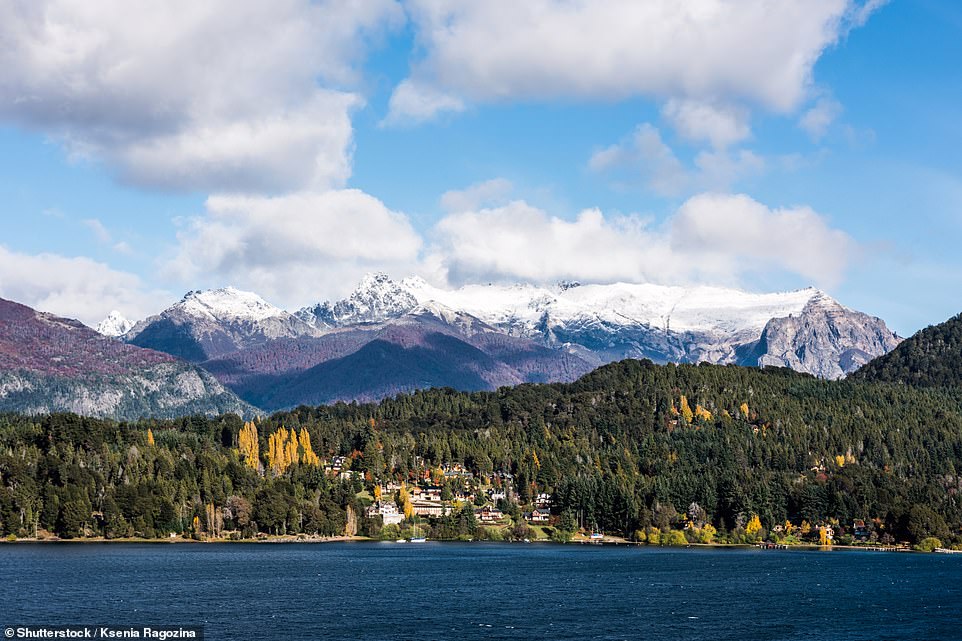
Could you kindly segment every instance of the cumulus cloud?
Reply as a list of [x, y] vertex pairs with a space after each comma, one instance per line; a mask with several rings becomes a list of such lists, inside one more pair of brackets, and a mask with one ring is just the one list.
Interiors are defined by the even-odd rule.
[[0, 246], [0, 296], [41, 310], [80, 320], [90, 326], [94, 326], [115, 308], [131, 318], [139, 318], [156, 311], [160, 301], [171, 300], [172, 296], [161, 290], [152, 291], [135, 275], [113, 269], [106, 264], [83, 257], [69, 257], [48, 253], [34, 255], [16, 252]]
[[807, 207], [772, 209], [744, 195], [704, 193], [690, 199], [663, 225], [653, 225], [651, 220], [636, 215], [607, 217], [596, 209], [585, 210], [573, 221], [553, 216], [520, 200], [500, 207], [453, 214], [440, 221], [434, 231], [433, 261], [444, 269], [451, 284], [491, 280], [549, 282], [566, 279], [600, 282], [622, 281], [673, 284], [696, 282], [735, 284], [754, 273], [779, 270], [822, 285], [832, 285], [840, 279], [857, 248], [851, 237], [829, 225], [826, 219]]
[[842, 112], [842, 105], [834, 99], [824, 97], [819, 100], [801, 116], [798, 124], [806, 132], [813, 141], [817, 142], [825, 136], [831, 126]]
[[462, 99], [439, 90], [435, 87], [428, 85], [422, 86], [412, 80], [408, 79], [401, 82], [394, 90], [389, 100], [388, 115], [381, 123], [388, 126], [410, 124], [416, 124], [433, 118], [438, 114], [445, 112], [457, 112], [464, 111], [465, 105]]
[[450, 190], [441, 195], [440, 204], [445, 211], [452, 212], [475, 210], [484, 207], [500, 204], [507, 200], [513, 188], [512, 183], [505, 178], [496, 178], [474, 184], [463, 190]]
[[173, 189], [243, 191], [338, 187], [349, 175], [352, 131], [348, 112], [361, 100], [343, 88], [357, 81], [357, 66], [369, 40], [404, 17], [395, 0], [371, 0], [363, 2], [284, 0], [268, 3], [236, 3], [229, 0], [152, 2], [148, 0], [109, 0], [93, 3], [76, 0], [16, 0], [0, 4], [0, 119], [47, 134], [64, 143], [72, 154], [104, 161], [125, 180], [136, 184]]
[[643, 123], [629, 136], [618, 143], [593, 153], [588, 162], [589, 169], [609, 174], [628, 186], [640, 182], [647, 188], [660, 195], [673, 196], [698, 190], [725, 190], [742, 179], [763, 173], [766, 168], [765, 159], [749, 150], [736, 150], [718, 149], [696, 153], [691, 168], [682, 162], [664, 141], [659, 130], [649, 123]]
[[460, 107], [464, 102], [569, 97], [592, 99], [617, 99], [640, 95], [665, 99], [686, 99], [708, 104], [733, 101], [759, 105], [777, 112], [790, 112], [802, 102], [810, 86], [813, 66], [824, 50], [864, 21], [881, 3], [877, 0], [786, 0], [776, 3], [765, 0], [699, 0], [695, 2], [615, 0], [532, 0], [525, 2], [506, 0], [439, 2], [435, 0], [410, 0], [406, 3], [424, 56], [413, 65], [411, 77], [399, 85], [389, 119], [421, 119], [430, 114], [439, 94]]
[[746, 195], [714, 194], [697, 195], [685, 202], [670, 222], [670, 236], [672, 247], [681, 250], [697, 248], [698, 253], [705, 253], [726, 269], [731, 268], [734, 272], [773, 267], [808, 278], [817, 283], [832, 286], [840, 280], [848, 264], [857, 253], [857, 245], [844, 231], [831, 228], [827, 220], [809, 207], [769, 208]]
[[188, 287], [232, 285], [262, 293], [280, 304], [295, 307], [348, 291], [365, 272], [375, 270], [409, 273], [415, 270], [422, 241], [403, 214], [389, 209], [379, 200], [361, 191], [348, 189], [322, 192], [301, 192], [275, 197], [247, 196], [212, 196], [207, 201], [205, 215], [189, 220], [178, 234], [178, 246], [163, 266], [164, 274]]
[[665, 104], [661, 113], [673, 126], [676, 131], [686, 138], [693, 141], [707, 141], [717, 149], [722, 149], [749, 137], [748, 113], [746, 109], [727, 106], [721, 106], [694, 100], [684, 100], [672, 99]]

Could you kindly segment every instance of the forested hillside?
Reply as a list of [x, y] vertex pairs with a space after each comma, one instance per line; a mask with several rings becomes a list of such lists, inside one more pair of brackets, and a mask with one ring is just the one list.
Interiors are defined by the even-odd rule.
[[[825, 523], [843, 537], [859, 519], [882, 540], [918, 541], [932, 535], [958, 543], [962, 517], [959, 470], [962, 466], [962, 420], [960, 395], [942, 389], [918, 390], [900, 385], [820, 380], [786, 370], [714, 366], [659, 366], [640, 360], [608, 365], [571, 384], [523, 385], [494, 392], [462, 393], [447, 389], [423, 391], [374, 404], [305, 407], [246, 425], [235, 416], [126, 424], [61, 415], [38, 418], [7, 416], [0, 420], [0, 532], [24, 536], [43, 528], [64, 536], [87, 534], [166, 536], [171, 532], [341, 533], [346, 528], [376, 534], [380, 522], [358, 518], [367, 494], [391, 481], [413, 485], [426, 478], [452, 495], [474, 495], [478, 506], [485, 487], [509, 489], [505, 512], [529, 506], [539, 494], [551, 494], [552, 525], [559, 528], [583, 527], [634, 536], [657, 530], [684, 531], [690, 539], [709, 527], [730, 540]], [[468, 506], [452, 504], [452, 515], [432, 521], [435, 534], [485, 535]], [[356, 480], [336, 481], [323, 465], [339, 455]], [[443, 471], [460, 469], [465, 473], [451, 477]]]
[[962, 387], [962, 313], [943, 323], [923, 329], [902, 343], [893, 351], [870, 362], [853, 374], [853, 379], [896, 382], [916, 386], [937, 386]]

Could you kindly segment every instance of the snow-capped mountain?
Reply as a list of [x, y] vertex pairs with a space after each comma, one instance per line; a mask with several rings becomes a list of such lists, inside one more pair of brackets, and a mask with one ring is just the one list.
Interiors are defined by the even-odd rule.
[[126, 318], [118, 310], [114, 310], [109, 313], [107, 317], [98, 324], [95, 329], [99, 333], [107, 337], [116, 338], [125, 334], [133, 327], [134, 323]]
[[275, 339], [318, 335], [319, 331], [291, 314], [267, 302], [258, 295], [231, 287], [220, 289], [188, 292], [182, 300], [159, 314], [136, 323], [124, 337], [130, 343], [163, 351], [193, 362], [201, 362], [228, 353]]
[[380, 323], [364, 322], [332, 330], [319, 337], [279, 340], [236, 352], [202, 365], [245, 399], [263, 409], [271, 410], [343, 400], [372, 401], [399, 393], [432, 387], [451, 387], [466, 391], [487, 390], [529, 382], [562, 382], [573, 381], [593, 369], [593, 365], [566, 350], [549, 348], [527, 338], [509, 336], [468, 314], [433, 303], [417, 306], [406, 314]]
[[847, 308], [816, 288], [764, 295], [716, 287], [670, 287], [648, 284], [583, 285], [569, 282], [550, 287], [531, 285], [469, 285], [455, 289], [438, 288], [417, 277], [396, 281], [383, 274], [371, 274], [345, 299], [320, 303], [291, 314], [250, 293], [231, 288], [190, 292], [179, 302], [159, 314], [136, 324], [122, 339], [200, 364], [247, 401], [268, 409], [335, 400], [372, 400], [401, 391], [445, 385], [467, 390], [492, 389], [501, 385], [572, 380], [599, 365], [624, 358], [648, 358], [656, 362], [708, 362], [761, 366], [780, 365], [827, 378], [839, 378], [870, 359], [892, 350], [900, 340], [880, 320]]
[[385, 273], [367, 274], [355, 290], [345, 299], [335, 302], [326, 302], [304, 308], [295, 313], [296, 317], [316, 328], [325, 328], [349, 326], [361, 323], [374, 323], [400, 317], [418, 305], [418, 300], [401, 285], [390, 279]]
[[[436, 287], [417, 277], [395, 282], [383, 274], [368, 276], [347, 299], [300, 310], [299, 318], [322, 318], [315, 310], [342, 310], [341, 314], [324, 314], [324, 327], [345, 327], [359, 321], [376, 322], [399, 317], [420, 305], [437, 305], [469, 314], [509, 335], [533, 339], [547, 346], [565, 347], [596, 365], [624, 358], [649, 358], [657, 362], [702, 362], [765, 365], [780, 364], [824, 377], [836, 378], [856, 369], [863, 361], [890, 351], [900, 340], [880, 320], [843, 307], [822, 291], [812, 288], [780, 293], [759, 294], [718, 287], [674, 287], [646, 284], [581, 285], [570, 281], [551, 288], [528, 284], [506, 285], [468, 285], [454, 290]], [[772, 352], [777, 342], [792, 346], [808, 355], [793, 359], [782, 352]], [[815, 325], [838, 338], [827, 341], [814, 329]]]

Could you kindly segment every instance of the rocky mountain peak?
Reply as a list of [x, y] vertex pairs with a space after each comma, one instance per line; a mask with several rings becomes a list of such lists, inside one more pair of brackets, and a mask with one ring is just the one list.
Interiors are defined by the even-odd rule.
[[409, 312], [418, 305], [418, 301], [406, 288], [383, 273], [369, 273], [363, 277], [356, 289], [346, 298], [339, 301], [323, 303], [305, 308], [296, 313], [297, 317], [315, 327], [334, 327], [365, 323], [375, 323], [397, 318]]
[[105, 336], [113, 338], [119, 337], [127, 333], [133, 327], [134, 323], [121, 314], [118, 310], [113, 310], [95, 327], [96, 331]]
[[207, 290], [191, 290], [173, 307], [189, 315], [207, 320], [238, 320], [259, 321], [278, 316], [284, 316], [286, 312], [267, 302], [257, 294], [229, 286], [224, 288]]
[[787, 367], [823, 378], [836, 379], [854, 371], [869, 361], [893, 350], [902, 340], [880, 319], [845, 307], [823, 292], [815, 290], [814, 294], [800, 314], [771, 319], [766, 325], [760, 338], [739, 362], [746, 365]]

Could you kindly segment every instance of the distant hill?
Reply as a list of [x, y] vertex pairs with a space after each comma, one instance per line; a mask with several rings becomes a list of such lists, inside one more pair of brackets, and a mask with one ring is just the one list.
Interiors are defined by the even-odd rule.
[[336, 330], [319, 337], [277, 340], [202, 363], [204, 367], [246, 400], [263, 409], [270, 411], [306, 404], [315, 405], [341, 400], [374, 401], [403, 392], [434, 387], [450, 387], [464, 391], [494, 390], [499, 387], [529, 382], [572, 381], [591, 370], [592, 364], [565, 350], [548, 348], [529, 339], [505, 335], [474, 317], [433, 304], [417, 307], [404, 315], [381, 323], [369, 323]]
[[43, 414], [66, 411], [83, 415], [131, 420], [143, 417], [174, 417], [195, 414], [215, 415], [223, 413], [252, 414], [255, 410], [223, 386], [210, 374], [164, 353], [131, 345], [106, 337], [76, 321], [40, 312], [8, 300], [0, 299], [0, 410], [31, 414]]
[[916, 386], [962, 387], [962, 313], [943, 323], [923, 329], [901, 343], [895, 350], [868, 363], [852, 375], [854, 379], [887, 382], [895, 382]]

